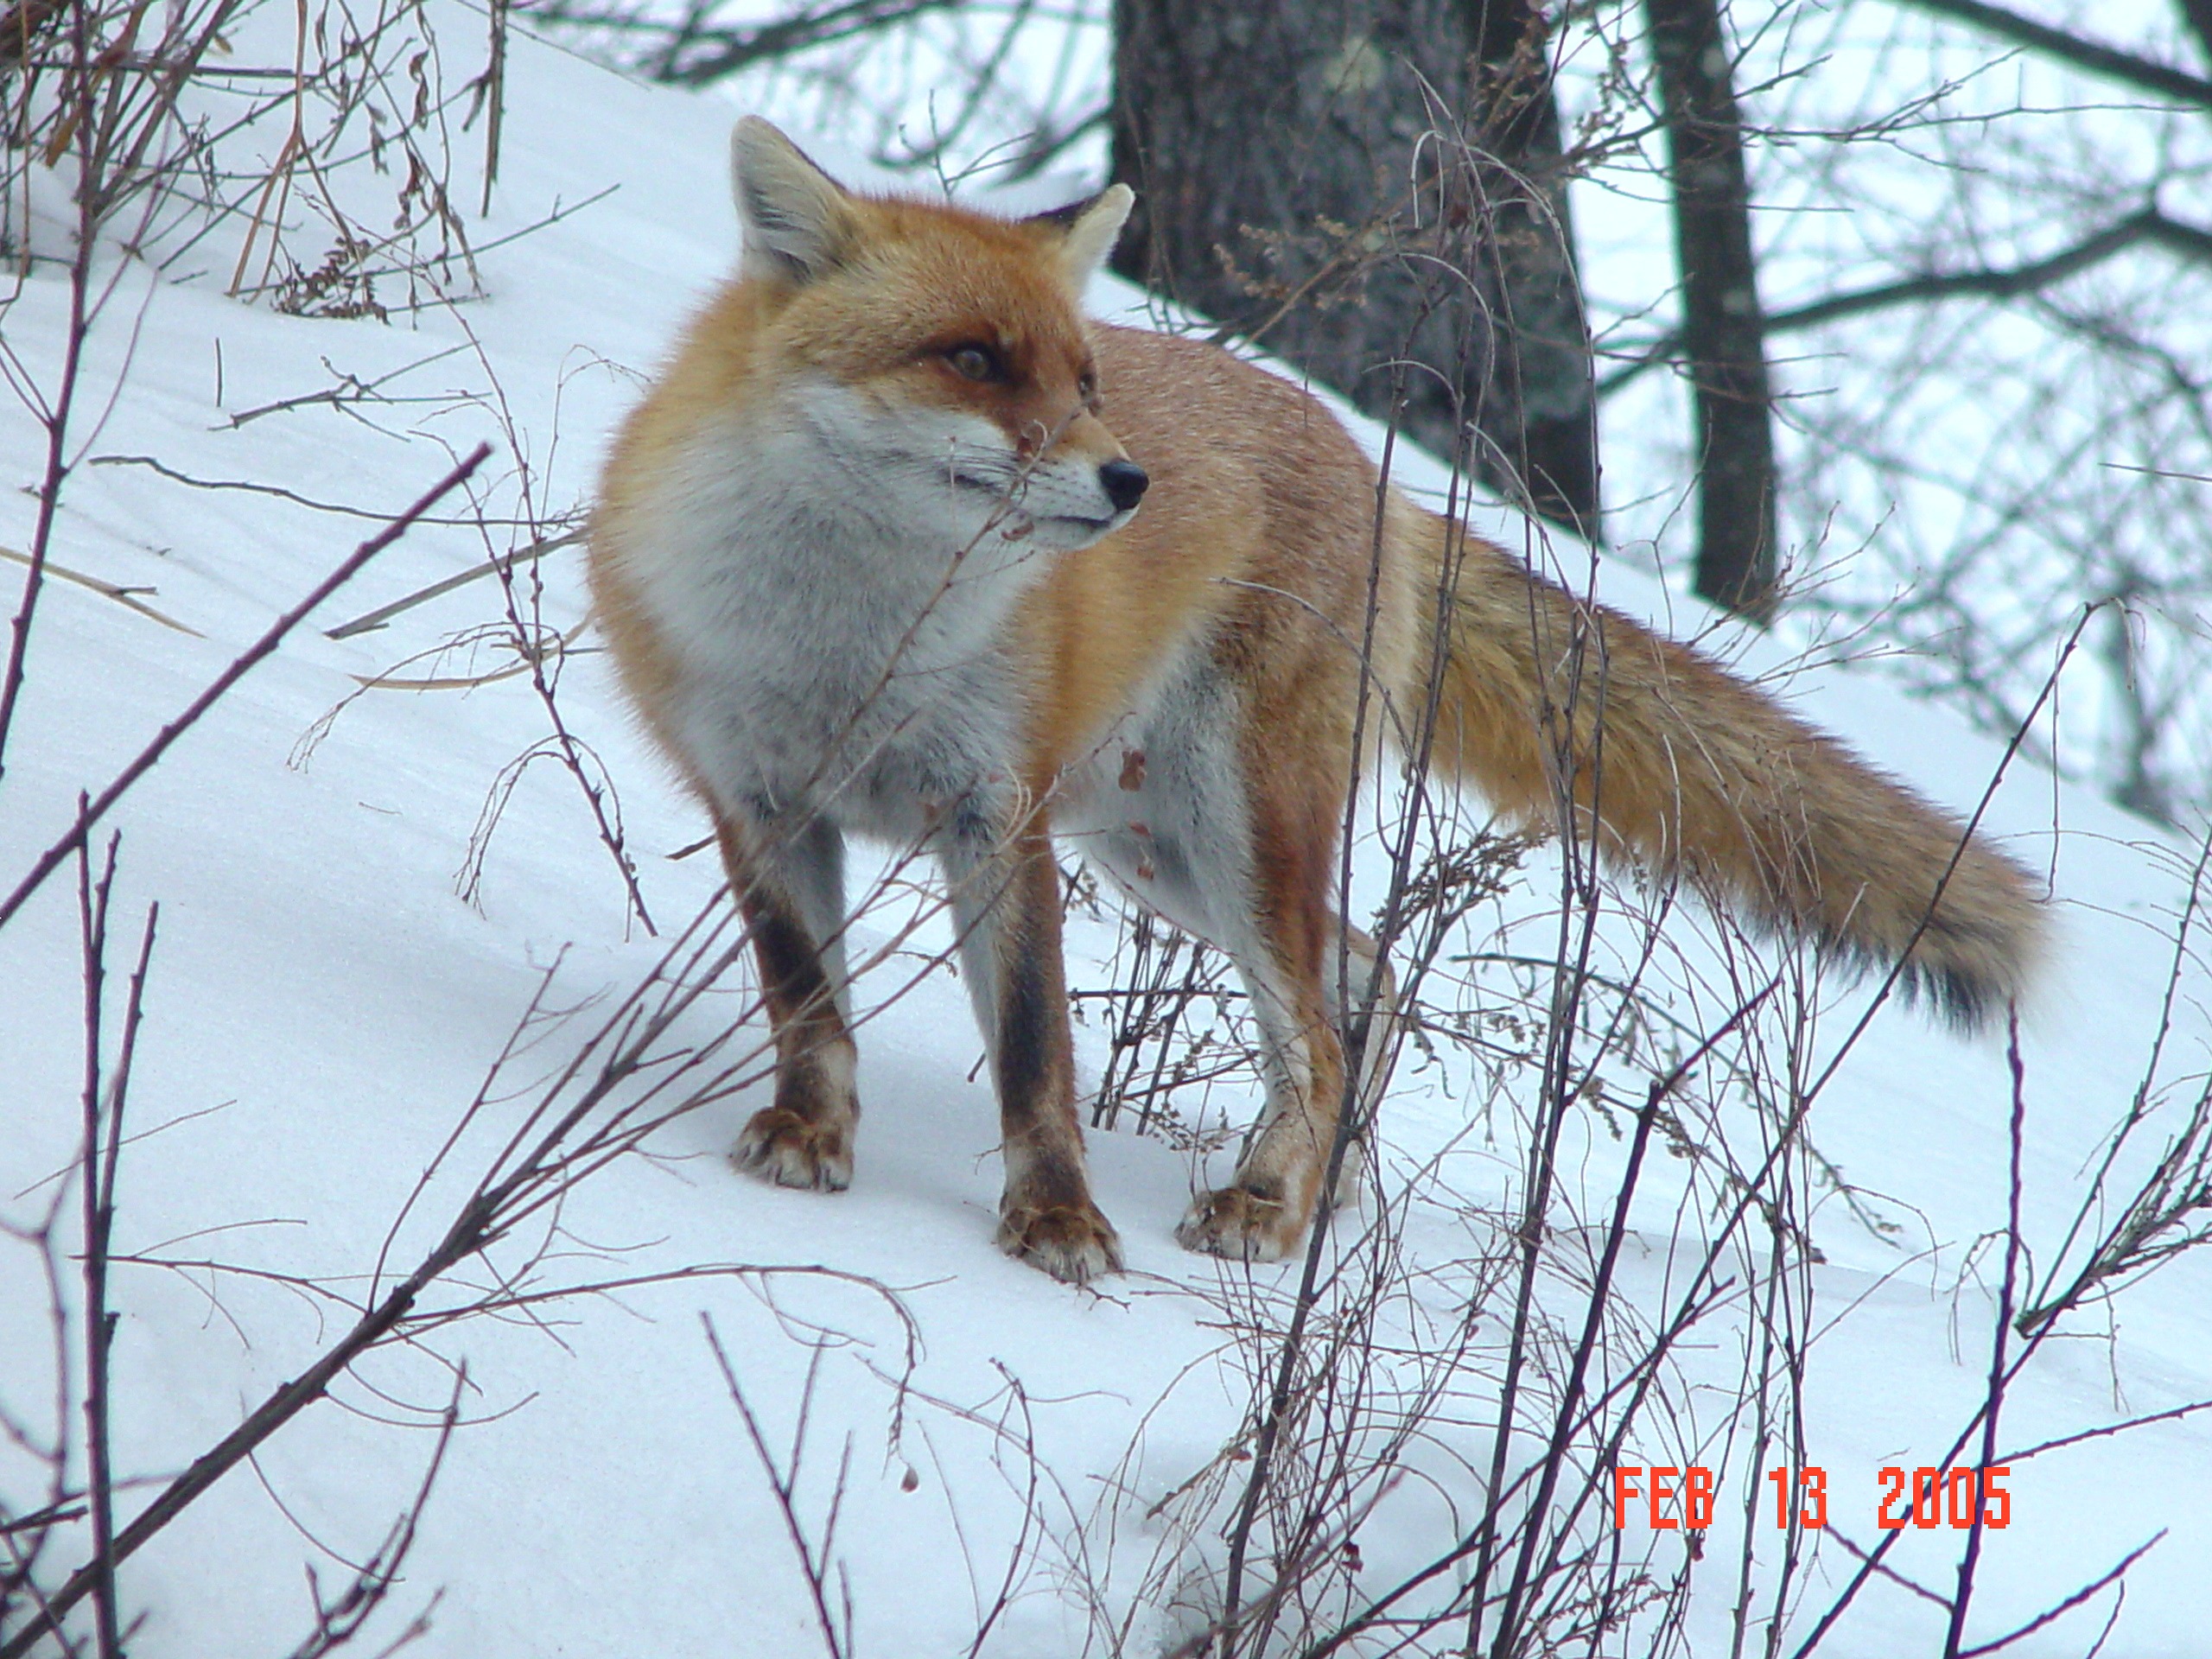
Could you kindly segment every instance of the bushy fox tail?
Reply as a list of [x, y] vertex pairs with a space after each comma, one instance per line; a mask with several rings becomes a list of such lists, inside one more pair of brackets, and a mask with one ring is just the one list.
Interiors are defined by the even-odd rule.
[[[1425, 595], [1414, 677], [1401, 709], [1424, 707], [1430, 640], [1446, 648], [1432, 754], [1510, 813], [1554, 830], [1569, 798], [1580, 834], [1662, 875], [1683, 874], [1745, 918], [1813, 940], [1842, 963], [1861, 967], [1903, 965], [1900, 984], [1961, 1027], [1980, 1027], [2024, 989], [2044, 943], [2044, 917], [2030, 874], [1944, 812], [1688, 647], [1656, 636], [1617, 613], [1581, 601], [1501, 550], [1417, 508], [1401, 521]], [[1434, 627], [1437, 595], [1448, 586], [1454, 595], [1447, 628]]]

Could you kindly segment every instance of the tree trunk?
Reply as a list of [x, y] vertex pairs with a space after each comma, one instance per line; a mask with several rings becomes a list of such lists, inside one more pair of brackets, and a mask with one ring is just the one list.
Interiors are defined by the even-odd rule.
[[1715, 0], [1645, 0], [1669, 150], [1682, 311], [1681, 348], [1694, 384], [1700, 512], [1694, 588], [1697, 594], [1759, 622], [1771, 619], [1777, 580], [1776, 488], [1770, 398], [1750, 228], [1750, 201], [1738, 109], [1732, 92], [1730, 56]]
[[1463, 22], [1475, 61], [1476, 143], [1497, 161], [1501, 188], [1492, 199], [1484, 252], [1492, 262], [1502, 304], [1491, 380], [1476, 423], [1491, 457], [1478, 468], [1491, 484], [1510, 489], [1516, 480], [1538, 512], [1594, 541], [1599, 537], [1599, 489], [1593, 355], [1575, 266], [1558, 105], [1554, 93], [1546, 16], [1528, 0], [1461, 0]]
[[1599, 486], [1589, 346], [1575, 283], [1541, 13], [1525, 0], [1117, 0], [1114, 175], [1138, 191], [1138, 207], [1116, 258], [1117, 269], [1236, 334], [1260, 342], [1378, 416], [1401, 404], [1402, 429], [1549, 517], [1594, 534]]

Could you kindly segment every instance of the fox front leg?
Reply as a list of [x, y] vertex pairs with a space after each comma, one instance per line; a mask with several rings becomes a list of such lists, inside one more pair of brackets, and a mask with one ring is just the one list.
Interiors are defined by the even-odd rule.
[[989, 1054], [1001, 1107], [1005, 1181], [997, 1237], [1001, 1249], [1063, 1281], [1079, 1285], [1123, 1268], [1119, 1236], [1090, 1195], [1083, 1137], [1075, 1107], [1072, 1044], [1062, 956], [1059, 873], [1046, 827], [1036, 821], [995, 847], [977, 833], [949, 836], [943, 849], [964, 972]]
[[855, 1086], [856, 1048], [851, 1035], [843, 936], [842, 836], [834, 825], [820, 818], [747, 820], [716, 812], [715, 827], [732, 889], [750, 933], [777, 1053], [774, 1099], [749, 1120], [730, 1155], [739, 1167], [782, 1185], [842, 1192], [852, 1180], [854, 1138], [859, 1111]]

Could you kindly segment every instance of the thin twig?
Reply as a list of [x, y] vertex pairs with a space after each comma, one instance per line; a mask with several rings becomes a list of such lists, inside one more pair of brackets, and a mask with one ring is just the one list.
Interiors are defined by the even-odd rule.
[[2083, 38], [1981, 0], [1897, 0], [1901, 3], [1969, 24], [2041, 53], [2089, 73], [2111, 79], [2162, 98], [2212, 111], [2212, 81], [2135, 54]]
[[1950, 1608], [1942, 1659], [1961, 1659], [1963, 1634], [1985, 1534], [1987, 1480], [1995, 1461], [1996, 1437], [2007, 1385], [2006, 1358], [2024, 1243], [2021, 1221], [2024, 1133], [2024, 1068], [2020, 1048], [2017, 1007], [2008, 1008], [2006, 1060], [2011, 1084], [2011, 1109], [2008, 1127], [2009, 1155], [2005, 1249], [1998, 1314], [1993, 1323], [1991, 1360], [1982, 1414], [1982, 1453], [1976, 1471], [1974, 1513], [1957, 1570], [1956, 1589]]
[[111, 1462], [109, 1367], [114, 1323], [107, 1306], [108, 1244], [112, 1221], [110, 1186], [113, 1164], [102, 1157], [106, 1133], [101, 1100], [101, 1034], [107, 912], [120, 836], [111, 838], [99, 875], [94, 877], [89, 845], [78, 848], [79, 925], [83, 963], [84, 1071], [80, 1174], [85, 1297], [86, 1484], [97, 1561], [103, 1564], [92, 1585], [98, 1650], [101, 1659], [123, 1659], [112, 1565], [113, 1487]]
[[4, 779], [6, 749], [24, 673], [30, 634], [43, 583], [44, 569], [64, 484], [70, 469], [67, 456], [70, 421], [82, 370], [84, 348], [92, 324], [92, 262], [97, 244], [104, 156], [94, 130], [92, 62], [87, 0], [75, 0], [70, 10], [74, 105], [73, 118], [79, 149], [76, 238], [69, 268], [69, 313], [59, 387], [42, 420], [47, 439], [45, 462], [23, 588], [12, 624], [6, 666], [0, 673], [0, 779]]
[[1959, 1659], [1979, 1659], [2003, 1649], [2044, 1628], [2120, 1580], [2144, 1555], [2167, 1536], [2167, 1529], [2163, 1529], [2133, 1550], [2104, 1574], [2028, 1623], [1995, 1641], [1961, 1651]]
[[834, 1529], [836, 1508], [843, 1493], [844, 1479], [842, 1468], [820, 1560], [809, 1541], [796, 1508], [795, 1491], [805, 1433], [807, 1410], [811, 1402], [816, 1372], [823, 1348], [815, 1344], [802, 1397], [799, 1425], [795, 1431], [789, 1469], [779, 1470], [717, 1332], [710, 1314], [702, 1310], [699, 1315], [708, 1340], [757, 1457], [769, 1482], [808, 1589], [820, 1633], [832, 1659], [846, 1659], [846, 1649], [829, 1602], [826, 1580], [830, 1529]]
[[84, 844], [88, 831], [140, 778], [246, 673], [273, 652], [300, 621], [385, 549], [401, 538], [435, 503], [471, 475], [492, 451], [489, 443], [482, 443], [373, 538], [363, 543], [294, 607], [281, 616], [147, 746], [97, 798], [81, 805], [73, 827], [43, 853], [0, 906], [0, 927], [3, 927], [62, 861]]

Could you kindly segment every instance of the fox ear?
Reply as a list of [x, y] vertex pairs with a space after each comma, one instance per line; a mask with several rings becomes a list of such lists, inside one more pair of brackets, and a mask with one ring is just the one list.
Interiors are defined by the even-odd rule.
[[1133, 207], [1135, 195], [1127, 185], [1116, 183], [1093, 198], [1033, 217], [1031, 223], [1052, 226], [1065, 233], [1062, 255], [1073, 286], [1080, 291], [1109, 257]]
[[738, 121], [731, 138], [734, 194], [743, 232], [742, 275], [806, 282], [837, 264], [851, 230], [852, 204], [849, 194], [771, 123], [750, 114]]

